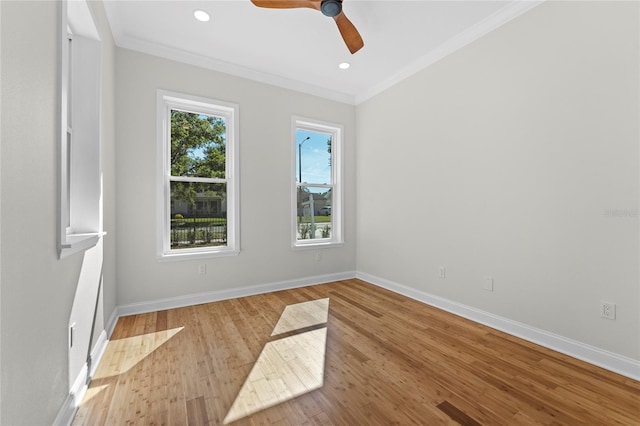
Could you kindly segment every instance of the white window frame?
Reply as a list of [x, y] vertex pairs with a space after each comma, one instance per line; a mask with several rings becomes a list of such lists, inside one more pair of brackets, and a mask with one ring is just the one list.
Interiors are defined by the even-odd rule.
[[[293, 249], [313, 249], [333, 247], [339, 247], [344, 244], [343, 235], [344, 212], [343, 185], [343, 141], [344, 127], [339, 124], [331, 123], [304, 117], [294, 116], [292, 120], [291, 137], [291, 213], [291, 243]], [[310, 186], [303, 182], [298, 183], [297, 166], [298, 144], [296, 133], [297, 129], [330, 134], [332, 139], [331, 151], [332, 185], [309, 184], [315, 187], [332, 187], [332, 224], [331, 237], [301, 240], [297, 240], [297, 205], [298, 187], [303, 186]]]
[[[157, 90], [157, 201], [156, 207], [157, 239], [157, 258], [162, 261], [185, 260], [237, 255], [240, 251], [239, 202], [239, 173], [238, 144], [239, 126], [238, 122], [239, 108], [237, 104], [191, 95], [161, 90]], [[226, 138], [225, 155], [226, 163], [224, 179], [214, 179], [190, 177], [187, 181], [204, 181], [214, 183], [225, 183], [227, 192], [227, 246], [218, 246], [172, 250], [170, 243], [170, 182], [177, 179], [171, 176], [171, 170], [169, 162], [171, 146], [170, 141], [170, 128], [171, 124], [170, 113], [171, 109], [176, 109], [226, 118]]]
[[61, 1], [60, 10], [60, 91], [59, 198], [58, 253], [60, 259], [95, 246], [103, 235], [102, 198], [102, 179], [100, 153], [101, 147], [101, 66], [102, 46], [97, 28], [90, 10], [85, 1]]

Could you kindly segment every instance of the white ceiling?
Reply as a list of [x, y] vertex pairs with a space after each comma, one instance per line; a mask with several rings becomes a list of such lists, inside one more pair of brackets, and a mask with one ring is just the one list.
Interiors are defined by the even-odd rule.
[[[358, 29], [365, 43], [360, 51], [352, 56], [344, 44], [333, 20], [312, 9], [265, 9], [254, 6], [249, 0], [200, 0], [196, 1], [154, 0], [105, 0], [105, 6], [116, 44], [123, 47], [180, 61], [344, 102], [356, 104], [372, 96], [530, 9], [542, 1], [486, 1], [482, 0], [458, 1], [344, 0], [343, 11]], [[193, 13], [197, 9], [206, 10], [212, 19], [205, 23], [194, 20]], [[339, 70], [338, 64], [345, 61], [352, 63], [349, 70]]]

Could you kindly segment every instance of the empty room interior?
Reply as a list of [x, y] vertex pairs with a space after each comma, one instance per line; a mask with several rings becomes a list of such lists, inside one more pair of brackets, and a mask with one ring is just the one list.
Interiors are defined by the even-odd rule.
[[640, 3], [636, 1], [395, 1], [335, 0], [123, 1], [101, 0], [29, 1], [0, 0], [0, 425], [426, 424], [509, 425], [640, 424]]

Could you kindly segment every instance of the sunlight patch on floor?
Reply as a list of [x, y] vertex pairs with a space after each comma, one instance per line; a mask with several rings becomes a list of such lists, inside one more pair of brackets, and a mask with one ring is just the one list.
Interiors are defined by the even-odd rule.
[[103, 386], [89, 387], [87, 390], [83, 398], [82, 403], [83, 404], [87, 403], [87, 402], [98, 395], [109, 387], [109, 385], [101, 385]]
[[119, 375], [128, 371], [158, 348], [184, 329], [184, 327], [177, 328], [150, 333], [132, 337], [109, 341], [105, 354], [95, 374], [92, 378], [93, 380], [115, 376]]
[[308, 327], [320, 324], [326, 323], [328, 318], [328, 314], [329, 298], [320, 299], [286, 306], [282, 314], [271, 335], [272, 336], [295, 330], [299, 330]]
[[[263, 349], [244, 383], [224, 420], [226, 424], [289, 400], [322, 387], [323, 383], [327, 334], [327, 326], [290, 336], [267, 343]], [[271, 336], [325, 323], [328, 319], [329, 298], [286, 306]]]
[[319, 388], [323, 385], [324, 362], [327, 328], [323, 328], [292, 336], [269, 343], [264, 348], [239, 393], [224, 421], [225, 424], [286, 401]]

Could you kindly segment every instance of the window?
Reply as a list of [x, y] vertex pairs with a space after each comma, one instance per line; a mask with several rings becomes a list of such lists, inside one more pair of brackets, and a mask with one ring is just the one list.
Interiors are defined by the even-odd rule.
[[220, 101], [162, 91], [158, 91], [158, 207], [158, 254], [161, 259], [179, 259], [220, 255], [236, 255], [239, 251], [239, 229], [237, 161], [237, 126], [238, 106]]
[[83, 1], [61, 2], [61, 9], [60, 112], [61, 123], [60, 132], [59, 227], [59, 258], [93, 247], [102, 235], [102, 191], [100, 157], [101, 47], [99, 36], [87, 4]]
[[342, 126], [306, 119], [293, 117], [293, 131], [292, 158], [294, 162], [292, 168], [294, 172], [292, 202], [293, 246], [297, 248], [338, 245], [343, 243], [342, 230], [342, 184], [341, 180], [342, 148]]

